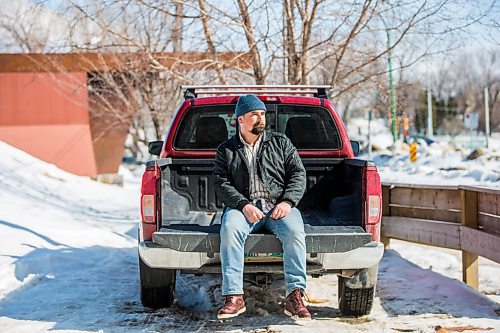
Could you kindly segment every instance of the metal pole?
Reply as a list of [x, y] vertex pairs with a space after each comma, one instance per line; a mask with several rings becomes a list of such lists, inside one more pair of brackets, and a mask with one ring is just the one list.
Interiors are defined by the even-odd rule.
[[391, 125], [393, 138], [393, 142], [396, 142], [397, 137], [396, 128], [397, 121], [396, 116], [396, 101], [394, 85], [392, 74], [392, 66], [390, 46], [390, 35], [388, 30], [386, 28], [387, 36], [388, 59], [389, 77], [390, 92], [391, 104], [391, 113], [392, 123]]
[[428, 137], [432, 137], [433, 135], [433, 124], [432, 97], [432, 93], [430, 88], [428, 86], [427, 93], [427, 110], [428, 108], [427, 117], [427, 135]]
[[380, 17], [385, 27], [387, 38], [388, 65], [389, 85], [390, 91], [391, 113], [391, 127], [393, 139], [393, 143], [395, 143], [397, 138], [396, 127], [397, 122], [396, 117], [396, 100], [395, 91], [392, 73], [391, 47], [390, 36], [389, 29], [383, 17], [381, 15]]
[[488, 88], [486, 85], [484, 88], [484, 94], [485, 114], [485, 145], [487, 149], [488, 147], [488, 142], [490, 133], [489, 114], [489, 95]]
[[372, 150], [371, 133], [371, 125], [372, 117], [372, 113], [371, 109], [368, 113], [368, 159], [371, 160], [372, 158]]

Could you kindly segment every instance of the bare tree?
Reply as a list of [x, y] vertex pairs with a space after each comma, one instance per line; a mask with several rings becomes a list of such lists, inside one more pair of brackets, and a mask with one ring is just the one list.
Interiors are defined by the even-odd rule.
[[[71, 2], [70, 7], [76, 11], [80, 20], [85, 19], [100, 30], [103, 37], [99, 42], [80, 45], [74, 44], [74, 51], [87, 50], [96, 50], [100, 52], [134, 52], [137, 56], [136, 61], [127, 61], [122, 68], [98, 75], [99, 81], [103, 81], [106, 92], [96, 91], [91, 97], [97, 102], [92, 110], [108, 118], [112, 114], [116, 114], [116, 121], [123, 120], [130, 128], [133, 143], [128, 149], [134, 154], [140, 154], [137, 142], [144, 146], [148, 142], [162, 138], [172, 117], [181, 94], [181, 84], [209, 81], [209, 73], [216, 72], [221, 83], [228, 83], [223, 66], [234, 67], [239, 55], [226, 52], [219, 53], [210, 39], [211, 34], [209, 17], [203, 9], [203, 0], [199, 9], [194, 7], [192, 2], [177, 1], [170, 3], [145, 0], [123, 2], [119, 1], [105, 4], [99, 2], [83, 5], [79, 2]], [[209, 48], [207, 58], [205, 50], [199, 53], [190, 50], [183, 53], [184, 29], [193, 29], [193, 23], [200, 19], [204, 20], [205, 38]], [[124, 103], [109, 103], [116, 94], [115, 102], [120, 101]], [[129, 94], [123, 94], [124, 86]], [[129, 100], [124, 108], [125, 99]], [[107, 121], [112, 129], [112, 122]]]
[[[285, 24], [284, 29], [285, 33], [284, 48], [286, 52], [288, 75], [287, 81], [291, 84], [309, 84], [309, 65], [310, 57], [309, 55], [311, 51], [310, 46], [312, 30], [318, 7], [323, 1], [317, 0], [313, 0], [311, 5], [311, 0], [306, 0], [302, 5], [302, 1], [290, 0], [284, 0], [283, 6], [285, 15]], [[301, 25], [300, 38], [300, 44], [295, 31], [295, 11], [298, 11]]]
[[[107, 127], [129, 126], [134, 140], [146, 142], [162, 137], [181, 92], [179, 86], [184, 83], [250, 83], [263, 84], [270, 80], [277, 83], [294, 84], [329, 84], [333, 86], [330, 96], [343, 108], [345, 121], [356, 108], [373, 106], [374, 101], [383, 102], [375, 107], [387, 110], [387, 60], [389, 53], [394, 60], [396, 77], [405, 69], [432, 55], [447, 53], [449, 49], [459, 46], [454, 42], [474, 24], [487, 22], [494, 31], [497, 18], [490, 20], [488, 14], [494, 6], [494, 1], [475, 7], [461, 0], [407, 0], [393, 1], [371, 0], [330, 2], [323, 0], [264, 0], [225, 2], [210, 0], [179, 0], [168, 2], [153, 0], [115, 0], [110, 2], [66, 0], [62, 10], [54, 15], [64, 28], [63, 48], [70, 52], [135, 53], [136, 60], [123, 62], [126, 68], [115, 68], [102, 72], [96, 68], [90, 76], [91, 97], [95, 112], [115, 116], [114, 120], [107, 123]], [[19, 25], [20, 19], [15, 17], [0, 18], [0, 27], [22, 51], [33, 52], [54, 50], [50, 43], [55, 39], [49, 35], [35, 39], [35, 26]], [[399, 106], [408, 108], [413, 97], [404, 91], [403, 83], [410, 86], [412, 80], [399, 78], [401, 93]], [[490, 96], [494, 106], [498, 99], [498, 90], [492, 90]], [[44, 6], [43, 2], [35, 5], [34, 15]], [[469, 10], [456, 12], [457, 6], [466, 6]], [[246, 62], [251, 70], [238, 65]], [[496, 81], [491, 81], [487, 86], [496, 87]]]
[[260, 53], [255, 35], [254, 28], [247, 4], [245, 0], [237, 0], [238, 5], [241, 18], [241, 25], [244, 31], [248, 46], [248, 51], [250, 54], [253, 67], [255, 82], [257, 84], [265, 84], [265, 75], [262, 66], [261, 56]]
[[6, 52], [10, 53], [19, 52], [28, 52], [32, 53], [39, 52], [56, 51], [61, 47], [54, 43], [64, 37], [61, 31], [67, 30], [69, 24], [67, 19], [61, 14], [49, 11], [38, 5], [20, 1], [4, 2], [0, 7], [0, 52]]
[[173, 44], [173, 51], [176, 52], [182, 52], [182, 42], [183, 38], [182, 37], [183, 23], [182, 19], [183, 15], [183, 3], [179, 1], [180, 2], [175, 2], [175, 16], [173, 19], [172, 27], [171, 32], [171, 37]]
[[487, 87], [489, 96], [490, 122], [490, 126], [493, 131], [500, 129], [500, 115], [497, 114], [500, 107], [500, 70], [500, 48], [496, 47], [494, 48], [462, 54], [455, 63], [444, 66], [440, 77], [436, 78], [438, 90], [443, 100], [452, 97], [457, 100], [458, 106], [462, 112], [477, 112], [479, 116], [480, 129], [484, 129], [484, 87]]
[[227, 84], [227, 81], [221, 61], [218, 61], [217, 51], [214, 43], [212, 30], [210, 24], [210, 17], [208, 13], [206, 8], [206, 4], [205, 0], [198, 0], [201, 22], [202, 20], [203, 30], [209, 53], [215, 62], [218, 76], [219, 80], [221, 84]]
[[[219, 28], [232, 31], [235, 39], [246, 41], [245, 50], [251, 55], [253, 72], [252, 77], [255, 83], [263, 84], [269, 76], [278, 77], [273, 71], [281, 71], [284, 79], [281, 83], [294, 84], [320, 83], [332, 85], [331, 97], [347, 106], [361, 94], [377, 88], [382, 93], [388, 92], [387, 75], [387, 58], [391, 55], [394, 64], [392, 73], [396, 78], [403, 69], [410, 67], [427, 57], [446, 53], [459, 46], [460, 36], [466, 36], [469, 28], [483, 19], [495, 2], [476, 7], [460, 0], [444, 0], [429, 2], [424, 0], [394, 1], [368, 0], [352, 2], [343, 1], [332, 3], [320, 0], [277, 0], [269, 2], [239, 0], [235, 2], [236, 10], [228, 4], [224, 6], [214, 1], [204, 0], [203, 6], [210, 9], [211, 20], [219, 23]], [[220, 47], [234, 43], [220, 39]], [[457, 6], [467, 7], [457, 13]], [[275, 65], [277, 60], [282, 62], [282, 67]], [[350, 112], [344, 112], [346, 120]]]

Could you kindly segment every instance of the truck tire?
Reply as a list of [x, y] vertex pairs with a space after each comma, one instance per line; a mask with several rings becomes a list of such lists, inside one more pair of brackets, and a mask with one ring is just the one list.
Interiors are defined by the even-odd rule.
[[359, 271], [353, 276], [349, 278], [338, 276], [338, 294], [339, 308], [343, 315], [360, 317], [369, 314], [371, 310], [375, 293], [378, 271], [378, 265], [368, 269], [363, 269]]
[[338, 285], [339, 291], [338, 290], [339, 296], [339, 306], [340, 310], [344, 315], [349, 316], [355, 316], [357, 317], [369, 314], [371, 310], [373, 301], [374, 293], [374, 287], [370, 288], [366, 288], [352, 289], [346, 286], [345, 285], [345, 281], [340, 281], [346, 279], [340, 276]]
[[139, 257], [140, 292], [140, 296], [143, 306], [155, 309], [167, 307], [170, 307], [174, 301], [175, 297], [174, 295], [175, 291], [176, 271], [175, 269], [159, 269], [150, 267]]

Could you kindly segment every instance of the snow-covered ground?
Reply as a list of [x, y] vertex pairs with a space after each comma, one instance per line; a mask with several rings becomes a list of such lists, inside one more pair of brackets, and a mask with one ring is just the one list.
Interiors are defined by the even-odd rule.
[[[329, 276], [309, 280], [308, 296], [315, 320], [307, 323], [296, 323], [282, 315], [283, 281], [277, 280], [268, 291], [249, 286], [247, 296], [248, 314], [228, 322], [216, 321], [214, 314], [222, 299], [220, 295], [220, 276], [179, 276], [177, 284], [177, 301], [171, 309], [151, 311], [141, 306], [138, 293], [136, 235], [139, 216], [140, 168], [132, 172], [124, 168], [120, 171], [125, 177], [124, 187], [101, 184], [84, 177], [74, 176], [5, 144], [0, 142], [0, 310], [0, 332], [89, 331], [119, 332], [152, 331], [214, 331], [297, 332], [307, 330], [322, 332], [434, 332], [436, 326], [446, 327], [451, 332], [470, 326], [486, 331], [500, 331], [500, 265], [487, 260], [480, 260], [480, 293], [461, 283], [460, 252], [440, 249], [392, 240], [392, 250], [387, 250], [380, 265], [378, 292], [371, 315], [360, 318], [347, 318], [339, 315], [337, 299], [337, 277]], [[419, 177], [411, 177], [412, 182], [427, 178], [435, 184], [434, 176], [448, 184], [480, 184], [498, 188], [499, 152], [492, 149], [479, 160], [467, 162], [460, 158], [445, 163], [430, 145], [413, 172], [403, 157], [404, 148], [384, 152], [393, 154], [381, 168], [382, 180], [408, 182], [408, 176], [399, 178], [399, 174], [409, 170]], [[439, 168], [453, 168], [463, 164], [459, 172], [445, 176]], [[438, 168], [431, 169], [434, 161]]]

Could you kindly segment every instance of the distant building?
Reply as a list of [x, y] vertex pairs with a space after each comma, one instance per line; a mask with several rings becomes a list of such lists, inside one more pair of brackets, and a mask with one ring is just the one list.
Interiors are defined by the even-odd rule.
[[[121, 162], [124, 151], [124, 144], [128, 131], [126, 126], [115, 126], [103, 132], [107, 114], [96, 119], [92, 117], [93, 111], [102, 107], [89, 100], [89, 77], [100, 72], [123, 71], [131, 61], [147, 69], [149, 63], [136, 54], [104, 54], [88, 53], [86, 54], [0, 54], [0, 140], [25, 151], [34, 156], [75, 174], [94, 177], [99, 174], [116, 173]], [[181, 56], [177, 54], [163, 54], [158, 57], [164, 66], [168, 66]], [[204, 59], [205, 53], [182, 53], [183, 59]], [[242, 68], [248, 67], [248, 62], [244, 59], [231, 66]], [[234, 53], [221, 54], [220, 59], [234, 59]], [[110, 99], [108, 103], [116, 103], [119, 107], [121, 101]]]

